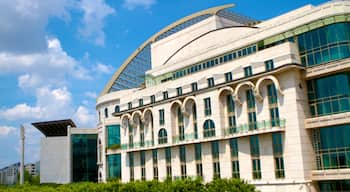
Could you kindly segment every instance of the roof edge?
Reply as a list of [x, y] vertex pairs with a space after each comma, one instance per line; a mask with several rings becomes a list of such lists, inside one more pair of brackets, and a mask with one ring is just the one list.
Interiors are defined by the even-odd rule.
[[225, 5], [213, 7], [205, 10], [200, 11], [190, 15], [184, 17], [180, 19], [165, 27], [158, 32], [152, 36], [137, 48], [123, 63], [113, 75], [104, 88], [100, 94], [99, 97], [108, 93], [108, 91], [112, 88], [113, 84], [118, 78], [120, 74], [121, 74], [131, 61], [131, 60], [137, 56], [139, 52], [143, 50], [148, 44], [154, 42], [158, 36], [159, 36], [165, 32], [189, 20], [199, 16], [208, 14], [215, 15], [220, 11], [225, 9], [230, 8], [235, 6], [235, 4], [225, 4]]

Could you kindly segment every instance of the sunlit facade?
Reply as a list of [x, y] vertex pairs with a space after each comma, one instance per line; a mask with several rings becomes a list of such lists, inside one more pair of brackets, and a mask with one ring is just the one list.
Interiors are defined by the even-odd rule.
[[[201, 177], [205, 183], [215, 178], [241, 178], [254, 185], [261, 191], [350, 191], [350, 185], [350, 44], [350, 1], [332, 1], [318, 6], [308, 5], [269, 20], [261, 22], [232, 13], [228, 9], [231, 5], [216, 7], [188, 16], [168, 26], [152, 37], [133, 53], [113, 76], [98, 99], [96, 108], [99, 114], [97, 155], [99, 182], [118, 178], [124, 182], [136, 180], [163, 180], [167, 178], [176, 179]], [[141, 55], [147, 59], [140, 59]]]

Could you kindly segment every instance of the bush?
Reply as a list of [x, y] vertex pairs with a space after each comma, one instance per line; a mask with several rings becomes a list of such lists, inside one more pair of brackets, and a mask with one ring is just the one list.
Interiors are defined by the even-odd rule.
[[126, 183], [122, 183], [118, 181], [110, 181], [106, 183], [98, 183], [84, 182], [61, 185], [53, 184], [47, 184], [35, 185], [27, 183], [25, 185], [7, 186], [0, 186], [0, 191], [17, 192], [17, 191], [30, 192], [52, 192], [56, 191], [63, 192], [81, 192], [79, 191], [88, 192], [145, 192], [143, 191], [152, 192], [189, 192], [193, 191], [200, 192], [254, 192], [256, 191], [254, 186], [247, 183], [238, 179], [216, 179], [209, 183], [205, 184], [199, 179], [184, 179], [182, 180], [177, 180], [175, 181], [167, 180], [163, 182], [155, 181], [137, 181]]

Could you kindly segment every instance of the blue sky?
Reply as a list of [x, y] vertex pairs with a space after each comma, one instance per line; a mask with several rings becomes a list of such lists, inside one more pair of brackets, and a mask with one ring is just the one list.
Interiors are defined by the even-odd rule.
[[39, 147], [42, 134], [29, 124], [34, 122], [67, 118], [72, 118], [79, 127], [94, 127], [96, 123], [95, 100], [111, 76], [124, 60], [140, 45], [151, 36], [162, 28], [183, 17], [198, 11], [212, 7], [230, 3], [236, 4], [232, 11], [260, 20], [265, 20], [297, 8], [307, 4], [317, 5], [327, 1], [321, 0], [312, 0], [308, 1], [296, 0], [292, 1], [270, 0], [261, 1], [245, 0], [178, 0], [174, 1], [166, 0], [43, 0], [1, 0], [0, 5], [0, 131], [0, 168], [19, 161], [19, 134], [18, 127], [23, 123], [26, 128], [26, 163], [40, 160]]

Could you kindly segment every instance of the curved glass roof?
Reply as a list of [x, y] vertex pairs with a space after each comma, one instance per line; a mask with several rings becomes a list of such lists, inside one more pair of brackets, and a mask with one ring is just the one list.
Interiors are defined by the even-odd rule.
[[241, 24], [245, 25], [249, 25], [256, 22], [256, 20], [243, 16], [234, 13], [226, 9], [234, 6], [232, 3], [227, 5], [220, 6], [201, 11], [181, 19], [166, 27], [154, 35], [149, 39], [145, 42], [136, 50], [129, 57], [114, 74], [108, 83], [105, 87], [101, 95], [117, 91], [134, 88], [140, 87], [144, 82], [144, 77], [146, 71], [151, 69], [151, 43], [158, 41], [171, 35], [195, 24], [206, 19], [211, 16], [216, 15], [229, 19]]

